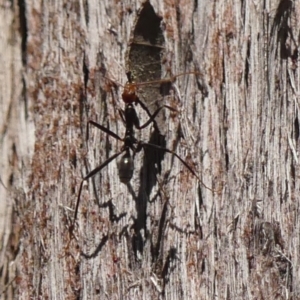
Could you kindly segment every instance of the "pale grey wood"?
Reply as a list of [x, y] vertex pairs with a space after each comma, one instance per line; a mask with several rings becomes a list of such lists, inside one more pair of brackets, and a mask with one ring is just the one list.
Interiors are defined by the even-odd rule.
[[[26, 62], [22, 61], [20, 27], [22, 12], [16, 3], [5, 2], [1, 6], [1, 119], [1, 194], [1, 284], [2, 298], [103, 299], [294, 299], [300, 298], [299, 281], [299, 138], [299, 80], [298, 55], [300, 4], [296, 1], [150, 1], [156, 13], [163, 18], [166, 57], [165, 70], [170, 66], [174, 74], [200, 69], [203, 76], [187, 75], [178, 77], [173, 87], [174, 96], [161, 101], [178, 108], [179, 112], [174, 119], [167, 110], [165, 131], [168, 145], [189, 162], [206, 185], [213, 188], [214, 193], [203, 187], [177, 159], [166, 153], [162, 165], [162, 171], [149, 195], [141, 189], [140, 175], [144, 152], [137, 153], [134, 174], [130, 187], [119, 182], [116, 161], [110, 164], [84, 186], [74, 238], [70, 239], [69, 232], [81, 179], [91, 170], [119, 150], [122, 144], [91, 127], [89, 142], [85, 141], [86, 122], [93, 119], [123, 137], [124, 127], [116, 107], [123, 107], [120, 87], [117, 93], [110, 93], [103, 77], [103, 69], [107, 70], [106, 76], [125, 85], [126, 52], [137, 13], [143, 1], [39, 1], [25, 1], [27, 29]], [[139, 204], [133, 198], [147, 199], [146, 230], [139, 230], [145, 249], [134, 258], [132, 247], [134, 218], [138, 217]], [[152, 257], [151, 240], [155, 241], [159, 232], [159, 222], [164, 213], [167, 208], [162, 234], [162, 242], [157, 260]], [[117, 223], [110, 220], [109, 207], [98, 207], [111, 201], [116, 215], [126, 214]], [[147, 141], [153, 128], [136, 132], [137, 137]], [[89, 72], [86, 94], [84, 88], [84, 63]], [[172, 255], [167, 274], [159, 271]], [[144, 122], [148, 116], [137, 107], [139, 115]], [[283, 244], [276, 233], [275, 221], [281, 233]], [[162, 180], [168, 171], [168, 181]], [[179, 126], [182, 136], [178, 142]], [[196, 77], [202, 88], [198, 88]]]
[[0, 168], [0, 236], [1, 240], [0, 263], [1, 269], [0, 292], [1, 298], [11, 299], [13, 296], [13, 285], [16, 280], [16, 269], [19, 264], [17, 254], [20, 248], [20, 233], [22, 224], [19, 215], [20, 211], [16, 213], [17, 208], [16, 203], [22, 206], [23, 197], [23, 191], [28, 191], [28, 186], [26, 182], [29, 174], [31, 173], [30, 164], [33, 153], [34, 141], [34, 126], [32, 120], [32, 115], [27, 114], [28, 107], [22, 96], [22, 81], [23, 71], [21, 55], [21, 38], [19, 34], [19, 10], [17, 4], [9, 1], [1, 1], [0, 10], [1, 27], [0, 44], [1, 49], [0, 62], [1, 67], [0, 78], [0, 87], [1, 91], [0, 104], [0, 155], [1, 159]]

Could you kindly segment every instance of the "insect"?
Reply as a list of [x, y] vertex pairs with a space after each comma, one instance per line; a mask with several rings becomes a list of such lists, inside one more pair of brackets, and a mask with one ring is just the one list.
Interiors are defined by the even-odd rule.
[[[137, 91], [138, 85], [143, 85], [140, 83], [138, 84], [133, 81], [133, 77], [130, 71], [126, 73], [126, 75], [128, 80], [124, 87], [123, 93], [122, 94], [122, 98], [126, 106], [130, 104], [138, 104], [145, 110], [149, 117], [149, 121], [145, 123], [142, 127], [138, 128], [139, 124], [135, 124], [136, 129], [141, 129], [146, 127], [153, 121], [154, 126], [157, 131], [159, 132], [159, 130], [156, 123], [154, 119], [156, 115], [155, 116], [155, 112], [152, 116], [147, 106], [138, 98]], [[127, 124], [123, 114], [121, 110], [119, 110], [120, 113], [123, 120], [125, 124]], [[158, 110], [157, 114], [163, 106], [159, 108], [158, 107]], [[175, 110], [171, 108], [167, 106], [170, 110]], [[126, 107], [125, 110], [126, 112]]]
[[[173, 155], [178, 158], [185, 167], [208, 189], [212, 191], [213, 190], [205, 185], [190, 166], [177, 154], [172, 150], [153, 144], [141, 141], [136, 139], [134, 133], [134, 129], [142, 129], [147, 127], [152, 121], [155, 125], [155, 118], [162, 109], [166, 108], [172, 111], [176, 111], [175, 109], [167, 105], [163, 105], [157, 108], [155, 112], [151, 115], [144, 103], [140, 101], [136, 93], [137, 88], [137, 84], [134, 83], [130, 72], [127, 73], [128, 81], [125, 86], [123, 91], [122, 98], [125, 103], [125, 109], [123, 110], [119, 109], [120, 115], [125, 125], [125, 135], [123, 139], [118, 135], [102, 125], [90, 120], [87, 124], [87, 140], [89, 135], [89, 126], [92, 125], [114, 138], [124, 143], [120, 151], [110, 157], [104, 162], [86, 175], [82, 180], [79, 189], [74, 215], [73, 224], [73, 228], [76, 221], [77, 217], [81, 194], [84, 182], [98, 173], [111, 162], [124, 153], [124, 154], [118, 163], [118, 169], [120, 181], [126, 184], [130, 181], [133, 175], [135, 155], [143, 149], [148, 148], [165, 152]], [[134, 105], [138, 103], [147, 113], [149, 117], [148, 121], [141, 126]]]

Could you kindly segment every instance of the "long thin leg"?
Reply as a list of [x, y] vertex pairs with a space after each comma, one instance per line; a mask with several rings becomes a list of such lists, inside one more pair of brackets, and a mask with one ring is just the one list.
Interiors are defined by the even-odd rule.
[[173, 155], [177, 157], [190, 172], [195, 176], [204, 187], [213, 192], [216, 192], [211, 188], [210, 188], [203, 183], [203, 182], [191, 167], [175, 152], [166, 148], [153, 144], [142, 142], [141, 143], [141, 147], [145, 147], [157, 149], [163, 151], [164, 151]]
[[[152, 122], [153, 122], [156, 129], [159, 133], [159, 130], [155, 121], [155, 118], [158, 114], [162, 108], [166, 108], [174, 112], [178, 112], [177, 110], [167, 105], [164, 105], [157, 108], [155, 112], [151, 115], [150, 111], [148, 109], [143, 102], [142, 102], [138, 99], [136, 102], [140, 104], [143, 109], [145, 110], [149, 117], [149, 119], [146, 123], [141, 126], [137, 126], [136, 128], [140, 130], [141, 129], [145, 128]], [[126, 121], [124, 115], [124, 111], [120, 109], [119, 108], [119, 113], [124, 124], [126, 124]]]
[[84, 181], [85, 181], [93, 176], [100, 171], [112, 161], [125, 151], [125, 149], [122, 149], [121, 151], [108, 158], [106, 161], [99, 166], [97, 167], [89, 173], [82, 179], [79, 190], [77, 200], [74, 216], [73, 225], [74, 226], [77, 216], [79, 205], [81, 193]]
[[111, 131], [107, 128], [102, 125], [99, 124], [95, 122], [90, 120], [89, 122], [88, 120], [87, 126], [87, 130], [86, 137], [87, 141], [89, 137], [89, 126], [90, 124], [94, 126], [111, 136], [118, 140], [122, 141], [124, 140], [115, 133]]
[[203, 75], [204, 74], [199, 71], [190, 71], [188, 72], [183, 72], [176, 75], [172, 75], [171, 72], [167, 72], [171, 74], [170, 78], [163, 78], [155, 80], [147, 81], [139, 83], [136, 83], [136, 85], [137, 87], [142, 86], [159, 83], [173, 83], [176, 79], [177, 78], [185, 75], [189, 75], [191, 74], [203, 76]]
[[137, 129], [142, 129], [146, 127], [152, 122], [153, 122], [155, 118], [162, 108], [166, 108], [172, 111], [177, 112], [177, 110], [167, 105], [162, 105], [164, 106], [160, 106], [152, 115], [151, 114], [149, 120], [144, 124], [141, 126], [137, 127]]
[[125, 116], [124, 114], [125, 114], [123, 110], [119, 108], [118, 107], [118, 111], [120, 116], [122, 120], [126, 127], [126, 123]]
[[[146, 112], [151, 119], [151, 117], [152, 116], [149, 110], [145, 104], [138, 98], [137, 97], [136, 103], [138, 103]], [[153, 118], [153, 123], [154, 127], [157, 132], [161, 132], [160, 131], [157, 124], [155, 120]]]

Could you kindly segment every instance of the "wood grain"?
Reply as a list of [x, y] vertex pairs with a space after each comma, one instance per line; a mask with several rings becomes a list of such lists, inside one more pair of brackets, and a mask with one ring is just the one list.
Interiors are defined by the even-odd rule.
[[[152, 164], [142, 151], [136, 155], [134, 176], [129, 185], [120, 184], [116, 162], [111, 163], [83, 187], [77, 226], [72, 237], [69, 230], [73, 216], [80, 180], [92, 169], [120, 150], [122, 144], [93, 127], [86, 142], [86, 125], [89, 119], [99, 123], [123, 137], [125, 128], [117, 109], [124, 106], [121, 99], [122, 87], [126, 81], [126, 55], [137, 15], [143, 1], [68, 1], [56, 0], [51, 2], [43, 1], [2, 1], [0, 8], [1, 49], [0, 146], [1, 164], [0, 203], [1, 269], [0, 294], [3, 299], [267, 299], [300, 299], [299, 276], [299, 157], [299, 72], [298, 63], [300, 3], [288, 0], [264, 1], [198, 1], [178, 0], [150, 1], [156, 14], [162, 18], [162, 30], [165, 42], [161, 64], [163, 78], [170, 69], [173, 75], [193, 71], [198, 73], [179, 76], [173, 83], [170, 95], [161, 99], [162, 103], [177, 108], [178, 113], [164, 112], [164, 137], [168, 148], [179, 154], [214, 192], [207, 189], [172, 155], [164, 154], [160, 167]], [[135, 132], [138, 139], [148, 142], [153, 132], [151, 127]], [[147, 113], [136, 107], [142, 123], [147, 120]]]

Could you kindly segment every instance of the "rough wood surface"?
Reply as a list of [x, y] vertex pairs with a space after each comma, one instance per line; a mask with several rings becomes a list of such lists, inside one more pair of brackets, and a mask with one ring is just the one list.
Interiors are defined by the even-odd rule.
[[[124, 106], [121, 96], [128, 66], [128, 49], [143, 1], [80, 0], [76, 1], [21, 1], [2, 1], [0, 5], [1, 51], [0, 144], [1, 166], [0, 200], [1, 268], [0, 294], [3, 299], [260, 299], [300, 299], [299, 178], [299, 70], [298, 66], [300, 1], [279, 0], [269, 1], [237, 0], [225, 1], [149, 0], [155, 12], [162, 20], [161, 27], [164, 38], [161, 63], [162, 77], [197, 70], [199, 74], [188, 74], [177, 77], [168, 96], [151, 100], [146, 86], [140, 88], [140, 99], [150, 106], [155, 102], [176, 107], [179, 113], [164, 110], [159, 118], [166, 146], [180, 155], [212, 191], [204, 187], [177, 158], [167, 153], [157, 160], [153, 150], [136, 153], [134, 175], [129, 185], [121, 184], [115, 160], [83, 186], [77, 222], [72, 236], [70, 229], [81, 180], [87, 173], [119, 150], [123, 145], [94, 127], [90, 128], [89, 141], [85, 140], [87, 121], [94, 120], [123, 137], [125, 128], [117, 109]], [[135, 133], [137, 138], [147, 142], [153, 137], [153, 125]], [[137, 105], [137, 111], [142, 123], [147, 120], [147, 114]]]

